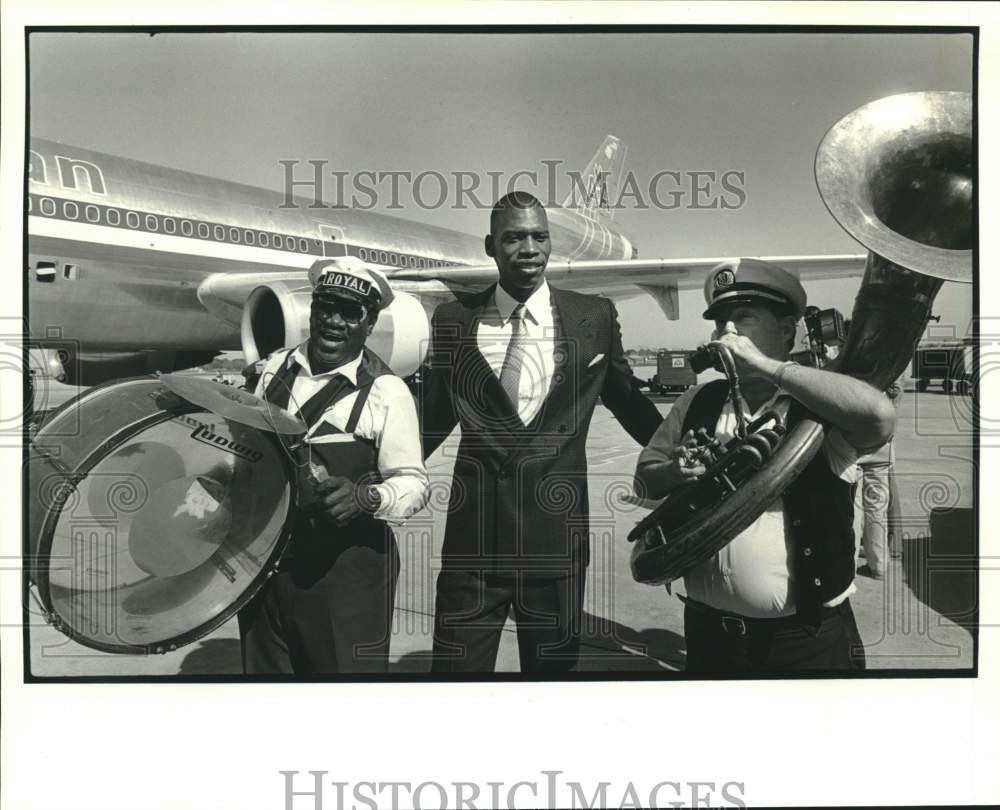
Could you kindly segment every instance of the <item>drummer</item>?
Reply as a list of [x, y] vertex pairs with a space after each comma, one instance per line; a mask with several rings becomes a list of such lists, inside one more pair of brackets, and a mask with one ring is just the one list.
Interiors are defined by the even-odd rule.
[[300, 506], [289, 547], [278, 570], [239, 616], [243, 668], [246, 674], [306, 674], [384, 672], [387, 667], [392, 613], [400, 560], [395, 539], [387, 524], [398, 525], [424, 505], [428, 485], [414, 403], [408, 388], [379, 357], [364, 346], [381, 312], [394, 297], [385, 278], [356, 257], [317, 260], [308, 271], [312, 292], [309, 338], [301, 345], [276, 352], [265, 363], [255, 393], [301, 417], [308, 426], [300, 488]]

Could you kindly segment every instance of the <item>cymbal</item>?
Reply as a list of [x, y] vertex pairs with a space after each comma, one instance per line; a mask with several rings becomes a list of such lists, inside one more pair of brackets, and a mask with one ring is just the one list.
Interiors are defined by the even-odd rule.
[[307, 426], [299, 417], [250, 393], [234, 387], [182, 374], [160, 374], [159, 378], [163, 385], [173, 393], [194, 404], [203, 407], [211, 412], [245, 425], [289, 436], [300, 436], [306, 434]]

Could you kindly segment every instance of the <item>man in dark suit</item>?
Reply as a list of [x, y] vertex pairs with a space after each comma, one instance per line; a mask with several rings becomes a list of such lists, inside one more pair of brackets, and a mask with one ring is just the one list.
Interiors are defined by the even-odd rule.
[[495, 204], [484, 248], [499, 268], [498, 284], [462, 300], [440, 305], [432, 320], [431, 364], [420, 399], [425, 456], [430, 455], [458, 424], [463, 431], [455, 466], [443, 550], [443, 567], [437, 582], [433, 672], [493, 671], [503, 626], [511, 608], [516, 619], [521, 670], [532, 674], [557, 674], [573, 669], [578, 659], [589, 543], [586, 438], [598, 396], [640, 446], [648, 442], [662, 420], [655, 406], [639, 391], [623, 352], [615, 308], [609, 299], [551, 288], [544, 275], [551, 248], [546, 212], [536, 198], [514, 191]]

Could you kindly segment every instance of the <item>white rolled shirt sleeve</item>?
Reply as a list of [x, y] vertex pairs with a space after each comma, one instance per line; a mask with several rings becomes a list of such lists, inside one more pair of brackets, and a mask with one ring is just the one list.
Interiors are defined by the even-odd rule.
[[[378, 449], [378, 468], [383, 481], [375, 486], [381, 498], [381, 504], [374, 517], [398, 525], [423, 507], [427, 499], [429, 480], [424, 463], [416, 408], [410, 391], [401, 379], [392, 375], [382, 375], [375, 380], [364, 409], [366, 415], [371, 421], [371, 436]], [[363, 418], [357, 427], [362, 428]]]

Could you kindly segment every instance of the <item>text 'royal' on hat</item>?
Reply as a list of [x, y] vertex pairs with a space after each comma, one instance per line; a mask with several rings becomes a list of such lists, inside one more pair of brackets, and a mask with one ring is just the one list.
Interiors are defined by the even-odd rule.
[[381, 309], [388, 307], [394, 297], [392, 290], [384, 274], [370, 267], [361, 259], [351, 256], [319, 259], [310, 266], [308, 276], [315, 296], [348, 298]]
[[703, 314], [704, 319], [712, 320], [725, 307], [741, 303], [746, 304], [768, 302], [785, 307], [796, 319], [803, 316], [806, 306], [806, 293], [797, 277], [778, 265], [758, 259], [742, 258], [720, 263], [709, 272], [704, 285], [704, 295], [708, 307]]

